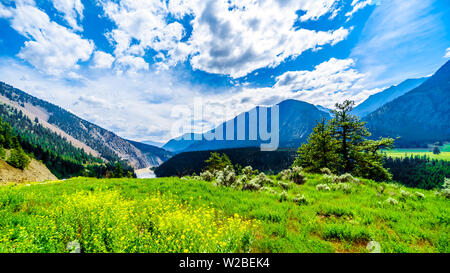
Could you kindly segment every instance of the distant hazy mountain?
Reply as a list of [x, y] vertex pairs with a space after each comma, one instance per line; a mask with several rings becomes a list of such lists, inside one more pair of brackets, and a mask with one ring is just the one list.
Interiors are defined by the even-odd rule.
[[165, 144], [161, 147], [166, 150], [174, 153], [178, 153], [186, 149], [196, 141], [194, 140], [201, 136], [201, 134], [189, 133], [178, 138], [170, 140]]
[[127, 140], [129, 142], [134, 146], [140, 150], [146, 157], [152, 166], [159, 166], [159, 165], [167, 160], [172, 157], [172, 153], [161, 148], [143, 143]]
[[396, 142], [397, 146], [410, 147], [421, 146], [438, 141], [450, 141], [450, 62], [447, 62], [430, 78], [413, 90], [385, 105], [363, 119], [368, 122], [368, 126], [374, 137], [385, 136], [401, 138]]
[[144, 140], [146, 141], [140, 141], [140, 143], [149, 144], [147, 145], [155, 146], [161, 148], [164, 144], [163, 142], [159, 142], [148, 140]]
[[[58, 106], [32, 96], [22, 91], [0, 81], [0, 102], [11, 106], [21, 111], [32, 120], [36, 120], [43, 126], [55, 132], [65, 138], [78, 148], [82, 148], [85, 152], [95, 156], [99, 156], [108, 161], [115, 161], [119, 159], [127, 160], [135, 169], [158, 165], [155, 162], [162, 162], [167, 159], [161, 149], [149, 145], [143, 144], [138, 148], [126, 140], [107, 130], [80, 118]], [[149, 152], [154, 148], [157, 153]]]
[[331, 114], [331, 109], [324, 107], [320, 105], [315, 105], [317, 109], [319, 109], [321, 111], [325, 112], [329, 114]]
[[355, 108], [352, 113], [360, 117], [363, 117], [371, 113], [387, 103], [392, 101], [408, 92], [422, 84], [428, 78], [421, 78], [417, 79], [409, 79], [404, 81], [397, 86], [393, 86], [371, 96], [363, 102], [356, 107]]
[[[260, 109], [267, 108], [267, 122], [270, 132], [271, 116], [271, 107], [256, 107], [250, 111], [243, 113], [231, 120], [222, 124], [210, 132], [216, 132], [216, 130], [223, 130], [223, 140], [213, 140], [209, 141], [203, 138], [202, 140], [187, 140], [183, 139], [179, 140], [172, 140], [162, 147], [177, 153], [181, 152], [192, 151], [212, 150], [238, 148], [255, 147], [260, 147], [261, 143], [269, 143], [258, 136], [255, 140], [250, 140], [249, 133], [250, 124], [255, 127], [258, 133], [260, 130], [259, 117]], [[313, 128], [322, 117], [329, 119], [329, 114], [318, 109], [313, 105], [305, 102], [294, 100], [287, 100], [278, 104], [279, 108], [279, 148], [296, 148], [306, 141]], [[238, 120], [245, 120], [245, 135], [244, 140], [238, 140], [237, 135], [237, 130], [234, 130], [234, 140], [225, 140], [227, 135], [226, 124], [234, 124], [234, 128], [238, 128]], [[251, 113], [258, 113], [255, 121], [256, 125], [250, 122]]]

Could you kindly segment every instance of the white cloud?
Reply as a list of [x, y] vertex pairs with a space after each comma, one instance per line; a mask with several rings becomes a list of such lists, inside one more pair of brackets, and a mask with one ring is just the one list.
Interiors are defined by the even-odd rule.
[[[171, 135], [171, 125], [180, 120], [188, 127], [191, 123], [191, 116], [173, 117], [171, 112], [185, 106], [192, 111], [195, 98], [201, 98], [206, 105], [204, 120], [197, 121], [194, 130], [201, 131], [204, 123], [203, 131], [258, 105], [271, 105], [287, 99], [296, 99], [333, 108], [334, 103], [349, 99], [360, 102], [381, 89], [367, 89], [364, 84], [364, 75], [355, 70], [353, 60], [344, 60], [332, 59], [317, 66], [312, 71], [299, 71], [287, 72], [277, 78], [277, 83], [271, 87], [262, 88], [242, 87], [228, 90], [220, 93], [206, 92], [201, 87], [181, 82], [176, 72], [164, 71], [157, 73], [144, 70], [140, 73], [124, 73], [119, 75], [105, 71], [92, 70], [90, 74], [85, 76], [80, 84], [72, 85], [61, 79], [50, 76], [46, 77], [32, 69], [19, 64], [11, 59], [0, 59], [0, 73], [8, 83], [31, 94], [59, 105], [77, 115], [127, 138], [138, 140], [154, 140], [165, 141], [177, 136]], [[291, 80], [286, 80], [290, 74]]]
[[54, 75], [60, 75], [79, 69], [78, 61], [87, 61], [90, 57], [94, 47], [92, 42], [83, 38], [64, 27], [50, 20], [47, 14], [35, 7], [33, 1], [16, 1], [16, 8], [9, 8], [8, 10], [12, 15], [10, 18], [11, 26], [19, 33], [29, 39], [24, 45], [17, 56], [25, 60], [43, 72]]
[[116, 60], [115, 67], [116, 71], [120, 72], [118, 73], [120, 74], [124, 72], [133, 73], [135, 73], [141, 70], [148, 70], [149, 68], [148, 62], [147, 64], [144, 59], [140, 57], [130, 56], [132, 55], [129, 55], [120, 57]]
[[0, 18], [11, 18], [13, 15], [13, 13], [1, 3], [0, 4]]
[[82, 26], [80, 26], [78, 22], [83, 20], [83, 11], [84, 7], [80, 0], [53, 0], [53, 4], [55, 8], [56, 9], [64, 15], [64, 18], [67, 22], [71, 28], [77, 31], [81, 31], [83, 29]]
[[111, 68], [113, 63], [115, 59], [111, 54], [106, 53], [102, 51], [95, 51], [94, 54], [93, 60], [94, 64], [93, 67], [96, 68], [104, 69]]
[[[241, 1], [216, 0], [212, 1], [188, 0], [179, 0], [161, 1], [129, 0], [118, 2], [99, 0], [106, 14], [118, 27], [106, 35], [114, 45], [116, 56], [134, 55], [141, 58], [149, 48], [159, 52], [156, 59], [158, 67], [167, 68], [188, 59], [193, 68], [211, 73], [229, 75], [234, 78], [242, 77], [259, 68], [276, 66], [287, 59], [296, 57], [306, 50], [319, 48], [327, 44], [334, 45], [347, 37], [349, 30], [343, 28], [327, 31], [319, 31], [293, 28], [296, 21], [316, 20], [325, 14], [335, 12], [335, 0], [309, 0], [295, 1], [291, 0], [279, 1], [272, 0], [260, 1], [249, 0]], [[186, 41], [186, 30], [179, 22], [168, 22], [167, 17], [183, 18], [187, 14], [194, 18], [191, 23], [193, 29], [190, 37]], [[304, 10], [303, 14], [298, 19], [297, 10]]]
[[350, 57], [358, 60], [358, 68], [369, 76], [374, 85], [389, 85], [398, 83], [408, 78], [422, 77], [436, 71], [439, 67], [439, 61], [442, 57], [442, 44], [445, 37], [441, 34], [446, 32], [447, 26], [442, 19], [442, 14], [435, 11], [435, 4], [440, 1], [430, 0], [393, 0], [389, 1], [380, 1], [366, 23], [360, 37], [359, 43], [353, 49]]
[[446, 53], [444, 57], [446, 58], [450, 58], [450, 46], [448, 49], [447, 47]]
[[346, 90], [354, 84], [358, 80], [366, 76], [351, 68], [355, 64], [353, 59], [338, 60], [332, 57], [330, 60], [321, 64], [317, 65], [313, 71], [289, 71], [276, 78], [277, 81], [274, 87], [283, 87], [288, 86], [290, 90], [316, 90], [324, 88], [328, 90]]
[[353, 7], [352, 10], [346, 13], [345, 16], [349, 17], [353, 16], [353, 14], [369, 5], [372, 5], [376, 3], [378, 1], [372, 0], [353, 0], [351, 6]]
[[276, 82], [273, 87], [257, 88], [245, 87], [235, 92], [210, 96], [204, 96], [204, 100], [210, 105], [214, 105], [216, 111], [220, 117], [223, 112], [228, 113], [227, 118], [231, 118], [237, 114], [249, 110], [257, 105], [272, 105], [287, 99], [295, 99], [332, 108], [336, 102], [341, 102], [347, 99], [354, 100], [357, 104], [361, 102], [371, 95], [382, 90], [382, 88], [368, 88], [365, 83], [366, 75], [361, 73], [354, 69], [355, 63], [353, 59], [345, 59], [341, 60], [333, 58], [318, 65], [311, 71], [288, 71], [276, 78]]

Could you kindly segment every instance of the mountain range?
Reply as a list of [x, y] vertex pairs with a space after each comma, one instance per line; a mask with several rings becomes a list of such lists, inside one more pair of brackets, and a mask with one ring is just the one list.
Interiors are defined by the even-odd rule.
[[[108, 130], [104, 129], [73, 114], [58, 106], [32, 96], [0, 81], [0, 116], [12, 125], [17, 132], [27, 139], [31, 150], [40, 149], [42, 156], [53, 156], [51, 149], [56, 151], [66, 165], [65, 169], [54, 166], [54, 169], [62, 169], [70, 171], [70, 161], [76, 158], [76, 162], [90, 162], [96, 164], [96, 158], [109, 162], [126, 161], [135, 169], [157, 166], [169, 159], [174, 154], [185, 152], [249, 148], [259, 147], [273, 140], [272, 129], [272, 110], [278, 109], [279, 117], [279, 148], [296, 148], [306, 141], [317, 121], [331, 118], [329, 109], [304, 102], [290, 99], [270, 107], [260, 106], [239, 115], [204, 134], [187, 134], [180, 139], [169, 140], [162, 148], [147, 144], [125, 139]], [[397, 137], [396, 147], [419, 147], [436, 142], [450, 142], [450, 62], [446, 62], [432, 77], [407, 80], [372, 96], [355, 108], [353, 113], [359, 115], [365, 121], [374, 138], [383, 137]], [[207, 135], [217, 135], [219, 140], [207, 140]], [[242, 128], [231, 131], [229, 125], [238, 129], [238, 123]], [[261, 134], [266, 131], [269, 135], [269, 140]], [[39, 139], [46, 137], [45, 142]], [[61, 172], [58, 176], [65, 176]]]
[[374, 137], [391, 137], [400, 138], [396, 141], [396, 145], [402, 147], [412, 147], [425, 146], [437, 142], [443, 142], [450, 141], [450, 60], [440, 68], [435, 74], [420, 85], [412, 90], [379, 108], [363, 119], [368, 122], [368, 127]]
[[428, 79], [425, 76], [424, 78], [412, 79], [408, 79], [397, 85], [393, 86], [371, 96], [363, 102], [353, 109], [352, 113], [360, 117], [363, 117], [371, 113], [379, 108], [385, 104], [405, 94], [415, 88], [419, 86]]
[[[268, 131], [271, 131], [272, 111], [273, 107], [265, 107], [259, 106], [249, 111], [242, 113], [233, 119], [223, 123], [217, 127], [203, 135], [199, 134], [188, 134], [178, 139], [172, 140], [162, 147], [170, 150], [175, 153], [193, 151], [213, 150], [239, 148], [258, 147], [262, 144], [268, 144], [270, 141], [261, 136], [262, 125], [259, 123], [265, 120], [267, 124]], [[279, 146], [286, 148], [296, 148], [302, 143], [306, 141], [316, 123], [323, 118], [329, 119], [330, 115], [326, 112], [320, 110], [314, 105], [301, 101], [289, 99], [282, 102], [276, 105], [279, 111]], [[214, 134], [217, 132], [223, 132], [219, 134], [223, 140], [207, 140], [206, 134]], [[228, 125], [233, 125], [234, 128], [238, 128], [238, 124], [244, 124], [228, 135], [232, 136], [232, 140], [227, 140], [227, 131]], [[242, 129], [244, 129], [243, 140], [239, 140], [238, 135]], [[255, 131], [254, 138], [250, 137], [251, 131]], [[193, 137], [196, 136], [201, 139], [197, 140]]]
[[69, 112], [58, 106], [30, 95], [21, 90], [15, 88], [0, 81], [0, 103], [8, 105], [18, 110], [30, 119], [36, 121], [43, 126], [63, 137], [74, 146], [82, 149], [88, 154], [113, 162], [119, 160], [126, 160], [130, 165], [136, 169], [144, 168], [158, 165], [170, 157], [171, 153], [157, 147], [141, 143], [133, 142], [122, 138], [111, 132], [81, 118]]
[[[352, 113], [366, 121], [369, 130], [373, 132], [373, 138], [383, 137], [399, 137], [396, 142], [397, 147], [421, 147], [437, 141], [443, 142], [450, 141], [450, 115], [449, 90], [450, 62], [446, 62], [431, 78], [408, 79], [397, 85], [391, 87], [371, 96], [355, 108]], [[315, 106], [305, 102], [294, 100], [287, 100], [278, 104], [280, 111], [280, 137], [279, 148], [292, 148], [300, 146], [307, 138], [318, 120], [322, 118], [330, 119], [330, 110], [319, 105]], [[200, 134], [187, 134], [179, 138], [170, 140], [162, 147], [175, 153], [194, 151], [214, 150], [234, 148], [257, 147], [264, 142], [260, 140], [249, 141], [247, 133], [245, 140], [220, 140], [208, 141]], [[222, 124], [208, 133], [223, 130], [223, 139], [226, 135], [225, 124], [232, 122], [235, 126], [239, 116]], [[240, 114], [245, 116], [245, 126], [248, 131], [250, 111]], [[196, 141], [193, 136], [201, 137]], [[270, 116], [266, 122], [270, 125]], [[269, 107], [267, 112], [271, 112]]]

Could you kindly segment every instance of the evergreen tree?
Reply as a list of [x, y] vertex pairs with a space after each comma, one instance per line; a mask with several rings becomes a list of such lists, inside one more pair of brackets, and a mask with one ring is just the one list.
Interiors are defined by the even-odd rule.
[[23, 169], [27, 168], [31, 160], [30, 159], [23, 150], [23, 149], [19, 147], [11, 150], [11, 153], [7, 160], [7, 163], [16, 168]]
[[125, 173], [123, 169], [121, 164], [118, 161], [115, 165], [115, 167], [113, 173], [113, 177], [116, 178], [120, 178], [125, 176]]
[[223, 170], [226, 166], [230, 166], [233, 167], [233, 166], [230, 159], [229, 158], [226, 154], [221, 154], [216, 152], [212, 152], [210, 155], [209, 160], [208, 158], [205, 162], [207, 165], [206, 169], [212, 172], [220, 170]]
[[332, 111], [334, 117], [331, 121], [331, 125], [334, 137], [338, 142], [338, 151], [341, 157], [342, 167], [342, 171], [345, 173], [350, 173], [355, 167], [358, 155], [361, 150], [361, 144], [364, 142], [365, 138], [371, 135], [365, 127], [365, 122], [361, 122], [357, 116], [350, 114], [354, 106], [354, 101], [345, 100], [342, 104], [338, 103], [335, 105], [336, 109]]
[[300, 166], [312, 172], [319, 172], [321, 168], [328, 168], [333, 172], [337, 171], [339, 165], [338, 142], [333, 136], [333, 132], [331, 126], [326, 121], [324, 117], [317, 125], [309, 137], [308, 142], [303, 144], [298, 150], [298, 156], [293, 164], [296, 166]]
[[432, 149], [433, 154], [437, 155], [441, 153], [441, 152], [438, 146], [434, 146], [433, 151]]
[[6, 152], [2, 145], [0, 143], [0, 160], [3, 160], [5, 158], [6, 154]]
[[350, 114], [354, 105], [354, 101], [346, 101], [341, 104], [336, 104], [336, 109], [332, 111], [334, 118], [327, 124], [324, 119], [315, 127], [306, 144], [303, 144], [299, 149], [297, 158], [295, 164], [303, 167], [311, 171], [316, 172], [325, 167], [337, 173], [351, 173], [355, 175], [376, 180], [390, 180], [392, 177], [388, 171], [383, 167], [383, 156], [379, 151], [384, 148], [388, 149], [393, 147], [394, 140], [389, 138], [384, 138], [377, 140], [372, 140], [366, 139], [371, 135], [365, 126], [365, 122], [360, 121], [358, 117]]

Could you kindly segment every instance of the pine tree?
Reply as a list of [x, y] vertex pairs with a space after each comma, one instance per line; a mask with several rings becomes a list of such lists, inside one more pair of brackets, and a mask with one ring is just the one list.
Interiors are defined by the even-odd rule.
[[336, 104], [336, 110], [331, 111], [335, 117], [328, 123], [323, 120], [317, 124], [309, 138], [307, 143], [302, 145], [299, 149], [297, 159], [294, 163], [314, 172], [318, 172], [322, 168], [328, 168], [336, 173], [351, 173], [355, 175], [376, 180], [390, 180], [392, 177], [388, 171], [383, 167], [383, 156], [380, 152], [381, 149], [388, 149], [393, 147], [394, 140], [389, 138], [382, 138], [378, 140], [372, 140], [366, 139], [371, 135], [365, 126], [365, 122], [360, 121], [358, 117], [350, 114], [354, 105], [354, 101], [346, 101], [341, 104]]
[[298, 150], [298, 156], [293, 164], [296, 166], [300, 166], [312, 172], [319, 172], [323, 168], [328, 168], [334, 172], [337, 170], [339, 159], [337, 140], [333, 136], [333, 132], [331, 127], [324, 117], [317, 125], [309, 137], [308, 142], [303, 144]]
[[3, 160], [5, 158], [6, 154], [6, 152], [2, 145], [0, 143], [0, 160]]
[[19, 147], [11, 150], [11, 153], [8, 159], [7, 158], [7, 163], [16, 168], [23, 169], [27, 168], [31, 160], [30, 159], [23, 150], [23, 149]]
[[124, 177], [124, 173], [125, 174], [121, 164], [118, 162], [117, 162], [114, 169], [113, 173], [113, 177], [115, 178], [119, 178]]
[[230, 166], [233, 167], [233, 166], [230, 159], [229, 158], [226, 154], [221, 154], [216, 152], [212, 152], [210, 155], [209, 160], [208, 158], [205, 162], [207, 165], [206, 170], [213, 172], [220, 170], [223, 170], [226, 166]]
[[365, 122], [361, 122], [357, 116], [350, 114], [354, 106], [354, 101], [345, 100], [342, 104], [337, 103], [335, 106], [337, 108], [331, 112], [335, 115], [331, 121], [331, 126], [334, 134], [334, 138], [338, 141], [338, 150], [341, 156], [342, 166], [342, 171], [345, 173], [349, 173], [354, 169], [358, 154], [361, 150], [360, 146], [364, 142], [365, 138], [371, 135], [365, 127]]
[[433, 151], [432, 149], [433, 154], [437, 155], [441, 153], [441, 152], [438, 146], [434, 146]]

